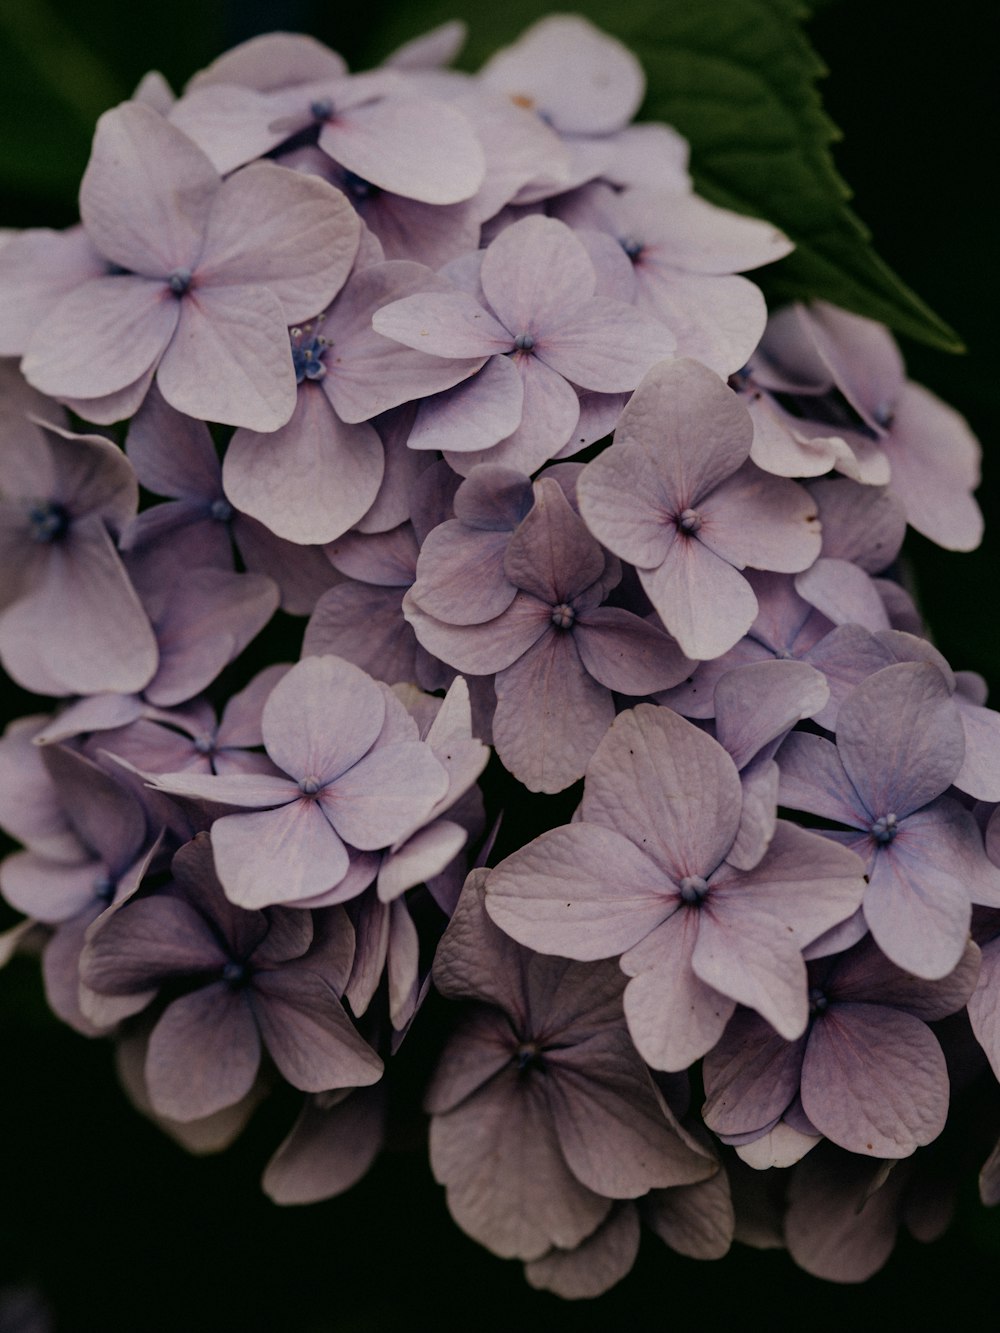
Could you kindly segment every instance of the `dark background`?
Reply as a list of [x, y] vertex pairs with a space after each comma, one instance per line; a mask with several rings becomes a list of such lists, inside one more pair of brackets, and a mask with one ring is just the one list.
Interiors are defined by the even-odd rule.
[[[34, 965], [18, 959], [0, 978], [0, 1163], [0, 1285], [30, 1283], [47, 1301], [59, 1332], [318, 1333], [434, 1328], [467, 1330], [657, 1328], [695, 1321], [712, 1331], [751, 1317], [774, 1328], [932, 1328], [995, 1308], [994, 1277], [1000, 1264], [1000, 1218], [977, 1204], [974, 1179], [965, 1183], [957, 1222], [945, 1240], [926, 1248], [904, 1237], [886, 1268], [864, 1287], [838, 1287], [808, 1278], [783, 1254], [736, 1248], [721, 1264], [683, 1261], [647, 1236], [631, 1278], [599, 1301], [574, 1306], [527, 1288], [519, 1264], [497, 1261], [455, 1228], [429, 1172], [418, 1121], [353, 1192], [321, 1206], [281, 1210], [258, 1191], [258, 1174], [294, 1115], [294, 1100], [268, 1103], [243, 1139], [219, 1159], [192, 1159], [131, 1110], [113, 1078], [110, 1047], [78, 1037], [47, 1015]], [[834, 155], [883, 258], [963, 337], [970, 351], [958, 358], [904, 343], [911, 373], [965, 413], [983, 443], [987, 539], [973, 555], [950, 555], [908, 536], [922, 601], [940, 647], [956, 668], [976, 668], [1000, 691], [1000, 637], [996, 615], [1000, 509], [996, 224], [996, 5], [974, 0], [927, 7], [902, 0], [828, 0], [809, 24], [810, 37], [831, 71], [822, 88], [827, 110], [845, 134]], [[376, 35], [385, 0], [348, 9], [326, 3], [223, 3], [217, 0], [150, 6], [113, 0], [16, 4], [0, 0], [0, 189], [4, 194], [3, 226], [62, 225], [75, 220], [75, 184], [85, 164], [92, 118], [129, 92], [147, 68], [160, 68], [177, 87], [198, 67], [243, 37], [276, 27], [312, 31], [358, 66], [382, 54]], [[403, 1113], [417, 1102], [433, 1039], [432, 1011], [398, 1056]], [[0, 1333], [12, 1325], [0, 1297]], [[11, 711], [25, 711], [24, 698], [11, 693]]]

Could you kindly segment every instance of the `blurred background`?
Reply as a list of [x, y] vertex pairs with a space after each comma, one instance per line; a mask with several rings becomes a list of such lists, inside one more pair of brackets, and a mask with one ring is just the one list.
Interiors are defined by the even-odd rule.
[[[268, 1102], [242, 1140], [218, 1159], [192, 1159], [134, 1112], [117, 1088], [108, 1044], [87, 1042], [48, 1016], [34, 964], [19, 959], [0, 976], [0, 1052], [5, 1072], [0, 1099], [3, 1199], [0, 1211], [0, 1333], [123, 1331], [335, 1333], [421, 1328], [476, 1330], [651, 1328], [694, 1318], [712, 1329], [765, 1312], [769, 1327], [934, 1327], [986, 1306], [1000, 1258], [1000, 1217], [979, 1207], [973, 1178], [965, 1183], [957, 1222], [945, 1239], [928, 1249], [904, 1237], [883, 1273], [861, 1288], [836, 1287], [805, 1276], [783, 1253], [736, 1249], [719, 1264], [680, 1259], [647, 1236], [632, 1277], [599, 1301], [573, 1306], [527, 1288], [519, 1264], [497, 1261], [456, 1229], [429, 1171], [417, 1107], [432, 1040], [420, 1023], [398, 1058], [401, 1116], [394, 1144], [358, 1188], [324, 1205], [281, 1210], [259, 1193], [259, 1173], [295, 1114], [294, 1100]], [[1000, 401], [996, 219], [988, 202], [995, 180], [997, 7], [992, 0], [959, 0], [929, 8], [904, 0], [825, 0], [808, 24], [808, 34], [830, 72], [821, 87], [826, 109], [844, 133], [834, 156], [881, 256], [966, 341], [967, 355], [949, 356], [904, 341], [910, 373], [964, 413], [983, 443], [986, 540], [973, 555], [949, 555], [910, 533], [907, 540], [921, 600], [939, 646], [954, 667], [977, 669], [999, 693]], [[65, 225], [76, 220], [76, 191], [97, 114], [128, 95], [146, 70], [158, 68], [176, 88], [218, 53], [252, 34], [278, 28], [311, 32], [361, 67], [386, 53], [379, 34], [389, 18], [421, 31], [421, 4], [374, 0], [352, 7], [297, 0], [176, 0], [154, 7], [119, 1], [0, 0], [0, 226]], [[26, 707], [12, 692], [8, 716]]]

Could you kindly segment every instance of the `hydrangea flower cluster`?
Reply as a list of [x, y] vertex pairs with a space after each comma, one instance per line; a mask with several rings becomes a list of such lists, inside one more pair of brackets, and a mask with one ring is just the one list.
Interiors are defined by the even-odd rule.
[[[396, 1053], [415, 1021], [442, 1024], [439, 1063], [425, 1077], [431, 1165], [457, 1225], [497, 1255], [522, 1260], [528, 1282], [570, 1298], [599, 1295], [630, 1271], [644, 1229], [682, 1255], [719, 1259], [733, 1242], [784, 1247], [811, 1274], [858, 1282], [887, 1260], [900, 1221], [925, 1240], [944, 1228], [957, 1181], [933, 1168], [941, 1136], [980, 1144], [976, 1089], [1000, 1075], [1000, 720], [975, 673], [955, 670], [932, 645], [898, 563], [906, 526], [956, 552], [979, 543], [978, 445], [957, 413], [911, 382], [887, 329], [818, 301], [771, 311], [746, 273], [785, 256], [792, 242], [768, 223], [717, 208], [693, 192], [684, 140], [669, 126], [633, 122], [645, 85], [635, 57], [582, 18], [545, 18], [473, 75], [448, 69], [462, 32], [449, 24], [359, 75], [311, 38], [275, 33], [229, 51], [175, 95], [154, 75], [99, 121], [80, 193], [80, 226], [18, 233], [0, 246], [0, 663], [41, 705], [0, 740], [0, 825], [23, 846], [0, 864], [2, 896], [24, 916], [2, 947], [40, 952], [48, 1002], [78, 1032], [115, 1041], [124, 1088], [138, 1107], [194, 1153], [225, 1149], [279, 1084], [302, 1093], [301, 1113], [263, 1172], [263, 1189], [280, 1204], [326, 1199], [359, 1181], [384, 1144]], [[524, 813], [568, 792], [572, 819], [526, 840]], [[1000, 1150], [981, 1150], [983, 1200], [1000, 1200]]]

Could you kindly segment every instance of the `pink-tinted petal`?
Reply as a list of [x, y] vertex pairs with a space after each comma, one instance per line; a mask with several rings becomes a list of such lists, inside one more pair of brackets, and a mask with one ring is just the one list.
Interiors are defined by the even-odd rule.
[[156, 1113], [183, 1122], [205, 1117], [240, 1100], [251, 1088], [260, 1062], [260, 1037], [245, 992], [233, 989], [221, 980], [175, 1000], [161, 1016], [150, 1038], [145, 1070], [149, 1098]]
[[346, 771], [370, 749], [380, 732], [385, 716], [385, 703], [379, 688], [364, 672], [340, 658], [311, 656], [298, 663], [272, 690], [262, 714], [262, 732], [269, 755], [279, 766], [300, 780], [314, 779], [318, 788]]
[[125, 269], [148, 276], [164, 278], [176, 270], [192, 271], [198, 258], [212, 200], [220, 186], [219, 177], [201, 150], [161, 115], [146, 105], [130, 102], [106, 112], [98, 122], [91, 156], [80, 190], [80, 212], [89, 236], [104, 255]]
[[345, 195], [317, 177], [294, 172], [270, 162], [256, 162], [225, 180], [211, 204], [203, 252], [196, 268], [196, 281], [213, 285], [266, 286], [281, 302], [287, 325], [308, 318], [334, 297], [346, 281], [356, 254], [360, 232], [359, 220]]
[[[174, 337], [160, 364], [156, 379], [163, 396], [172, 406], [190, 416], [261, 431], [274, 430], [288, 421], [296, 404], [296, 384], [283, 309], [277, 297], [266, 288], [255, 286], [205, 286], [195, 286], [178, 302], [181, 314]], [[213, 374], [205, 375], [205, 365], [211, 365]]]
[[636, 1057], [626, 1032], [618, 1027], [596, 1033], [584, 1042], [546, 1054], [549, 1094], [559, 1145], [575, 1176], [597, 1193], [614, 1198], [638, 1197], [652, 1186], [691, 1184], [711, 1173], [715, 1166], [707, 1153], [703, 1155], [679, 1129], [655, 1091], [647, 1070]]
[[639, 569], [640, 581], [661, 619], [687, 657], [694, 659], [709, 659], [719, 656], [734, 646], [752, 625], [758, 610], [758, 603], [751, 587], [744, 577], [695, 537], [679, 536], [657, 569]]
[[629, 1273], [638, 1253], [640, 1234], [639, 1217], [634, 1205], [626, 1204], [611, 1211], [606, 1220], [573, 1250], [554, 1249], [525, 1265], [525, 1278], [532, 1287], [552, 1292], [564, 1299], [587, 1299], [602, 1295]]
[[737, 473], [726, 479], [698, 504], [698, 512], [702, 520], [697, 539], [739, 569], [745, 566], [792, 573], [807, 568], [819, 556], [821, 541], [816, 504], [807, 490], [789, 479], [774, 477], [747, 461]]
[[939, 796], [952, 783], [962, 764], [965, 742], [961, 720], [942, 673], [930, 663], [906, 662], [884, 668], [862, 682], [843, 703], [837, 717], [837, 746], [847, 774], [873, 817], [894, 813], [900, 819]]
[[[182, 304], [165, 283], [131, 274], [117, 276], [95, 278], [74, 289], [51, 310], [30, 341], [21, 364], [22, 374], [35, 387], [51, 396], [98, 400], [140, 382], [146, 373], [159, 362], [177, 327]], [[129, 413], [120, 411], [111, 421]]]
[[687, 875], [709, 875], [726, 856], [738, 829], [741, 793], [738, 773], [730, 757], [717, 742], [669, 709], [643, 704], [617, 717], [589, 765], [582, 809], [583, 818], [623, 833], [677, 883]]
[[485, 158], [470, 122], [460, 111], [430, 97], [392, 97], [352, 109], [321, 128], [319, 146], [338, 162], [363, 179], [392, 192], [430, 204], [453, 204], [474, 196], [485, 176]]
[[538, 327], [536, 355], [553, 369], [582, 388], [609, 393], [626, 392], [634, 388], [655, 363], [672, 356], [677, 344], [673, 333], [657, 319], [645, 315], [626, 303], [609, 297], [596, 296], [545, 325], [537, 316], [534, 322]]
[[795, 591], [836, 625], [857, 624], [874, 633], [889, 628], [889, 617], [874, 581], [860, 567], [845, 560], [822, 557], [795, 579]]
[[353, 1092], [332, 1106], [321, 1105], [317, 1099], [307, 1099], [299, 1118], [266, 1167], [262, 1181], [262, 1189], [273, 1202], [283, 1205], [310, 1203], [336, 1196], [348, 1190], [366, 1174], [382, 1145], [385, 1126], [385, 1099], [380, 1088], [371, 1093]]
[[314, 801], [304, 798], [273, 810], [225, 816], [213, 822], [211, 833], [217, 873], [230, 901], [247, 909], [312, 898], [335, 886], [348, 871], [348, 856], [342, 841]]
[[692, 665], [671, 638], [657, 627], [620, 608], [600, 607], [581, 613], [575, 624], [574, 641], [584, 667], [593, 678], [616, 692], [633, 695], [644, 695], [676, 685], [691, 673]]
[[968, 839], [973, 830], [951, 802], [941, 802], [908, 817], [891, 843], [876, 850], [869, 871], [870, 881], [864, 904], [865, 919], [876, 941], [892, 962], [919, 977], [936, 980], [951, 972], [962, 956], [968, 937], [971, 912], [969, 874], [970, 850]]
[[481, 76], [488, 86], [506, 94], [520, 106], [535, 107], [562, 133], [604, 135], [629, 122], [640, 104], [646, 83], [636, 57], [614, 38], [598, 30], [586, 19], [575, 15], [561, 14], [546, 17], [532, 25], [513, 45], [495, 53], [482, 69]]
[[804, 1110], [818, 1130], [849, 1151], [884, 1158], [903, 1158], [937, 1137], [943, 1129], [948, 1109], [949, 1085], [944, 1056], [932, 1032], [915, 1017], [890, 1008], [864, 1004], [839, 1004], [828, 1010], [813, 1026], [802, 1069], [802, 1097]]
[[511, 335], [534, 334], [537, 329], [557, 327], [564, 310], [592, 296], [596, 287], [596, 274], [585, 249], [564, 222], [540, 216], [531, 216], [505, 229], [488, 248], [481, 268], [481, 281], [487, 301]]
[[304, 963], [294, 967], [257, 973], [254, 977], [251, 1002], [264, 1043], [283, 1077], [300, 1089], [313, 1092], [342, 1087], [366, 1086], [378, 1081], [383, 1071], [382, 1061], [353, 1027], [331, 985]]
[[582, 776], [589, 760], [614, 717], [614, 705], [609, 691], [589, 675], [580, 660], [572, 635], [553, 628], [512, 665], [496, 674], [497, 706], [493, 724], [494, 745], [505, 766], [531, 791], [558, 792]]
[[979, 482], [979, 447], [963, 418], [919, 385], [907, 384], [897, 403], [890, 436], [882, 442], [891, 464], [890, 490], [903, 504], [909, 525], [948, 550], [972, 550], [980, 544], [983, 526], [982, 514], [971, 494]]
[[484, 357], [512, 350], [513, 337], [483, 305], [465, 292], [428, 292], [402, 298], [378, 309], [373, 316], [372, 325], [376, 332], [414, 349], [441, 357], [458, 358]]
[[521, 377], [513, 360], [504, 355], [493, 355], [480, 370], [453, 388], [427, 398], [419, 406], [413, 429], [407, 442], [411, 449], [476, 451], [488, 448], [511, 435], [522, 421], [524, 390]]
[[390, 845], [419, 826], [448, 788], [447, 773], [423, 742], [403, 742], [378, 746], [321, 791], [319, 798], [324, 813], [344, 839], [361, 850], [374, 850]]
[[500, 1257], [538, 1258], [554, 1244], [570, 1249], [594, 1230], [611, 1204], [580, 1183], [567, 1167], [557, 1142], [543, 1084], [538, 1080], [522, 1081], [513, 1065], [450, 1112], [432, 1117], [430, 1136], [431, 1165], [436, 1179], [448, 1187], [448, 1206], [457, 1224]]
[[821, 737], [797, 732], [788, 737], [778, 753], [778, 762], [780, 770], [779, 802], [792, 809], [804, 810], [858, 829], [866, 829], [871, 821], [870, 813], [861, 801], [845, 770], [837, 746]]
[[0, 614], [0, 655], [8, 672], [28, 689], [39, 689], [45, 681], [45, 693], [62, 694], [130, 693], [141, 689], [151, 678], [157, 666], [157, 648], [152, 629], [104, 526], [96, 516], [74, 522], [64, 540], [50, 545], [44, 579], [31, 594]]
[[804, 662], [778, 659], [747, 664], [721, 676], [715, 690], [716, 737], [741, 769], [767, 744], [791, 730], [795, 723], [818, 713], [829, 698], [829, 689], [819, 672]]
[[382, 443], [370, 424], [343, 425], [318, 385], [304, 384], [298, 392], [296, 408], [288, 424], [267, 435], [243, 429], [236, 432], [226, 452], [223, 475], [226, 494], [234, 505], [264, 523], [273, 533], [292, 541], [305, 544], [321, 544], [334, 540], [353, 526], [371, 505], [377, 495], [384, 464]]
[[701, 1111], [706, 1124], [718, 1134], [737, 1135], [766, 1126], [782, 1115], [798, 1095], [802, 1063], [808, 1040], [807, 1034], [794, 1041], [785, 1041], [760, 1015], [748, 1010], [742, 1010], [733, 1017], [720, 1043], [706, 1056], [704, 1067], [706, 1101]]
[[613, 957], [634, 946], [675, 910], [677, 900], [657, 867], [618, 832], [583, 822], [547, 832], [508, 858], [492, 871], [487, 885], [486, 906], [491, 919], [513, 938], [539, 951], [585, 960]]
[[421, 643], [430, 653], [459, 670], [474, 675], [490, 674], [511, 665], [534, 645], [551, 627], [551, 608], [537, 599], [519, 592], [501, 615], [480, 624], [454, 626], [438, 620], [423, 611], [410, 591], [403, 600], [403, 611]]
[[682, 907], [630, 951], [624, 954], [621, 966], [632, 978], [625, 991], [624, 1006], [630, 1034], [640, 1054], [653, 1068], [670, 1071], [682, 1071], [715, 1046], [735, 1009], [735, 1001], [702, 982], [691, 969], [691, 957], [698, 934], [698, 912]]

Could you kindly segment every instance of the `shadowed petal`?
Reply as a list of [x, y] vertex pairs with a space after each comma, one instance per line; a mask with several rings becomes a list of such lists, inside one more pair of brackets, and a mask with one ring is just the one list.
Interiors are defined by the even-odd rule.
[[382, 1061], [354, 1029], [332, 987], [304, 964], [273, 971], [262, 971], [254, 975], [251, 1002], [265, 1044], [280, 1072], [295, 1088], [316, 1092], [331, 1088], [365, 1086], [377, 1082], [383, 1071]]
[[815, 1022], [802, 1067], [802, 1098], [804, 1110], [818, 1130], [848, 1151], [883, 1158], [902, 1158], [936, 1138], [944, 1126], [948, 1106], [949, 1086], [945, 1059], [937, 1040], [926, 1026], [913, 1016], [882, 1006], [863, 1004], [836, 1004]]
[[145, 1069], [148, 1093], [155, 1112], [168, 1118], [184, 1122], [203, 1118], [240, 1100], [251, 1088], [260, 1062], [260, 1041], [257, 1028], [244, 991], [235, 990], [221, 980], [175, 1000], [160, 1018], [150, 1037]]

